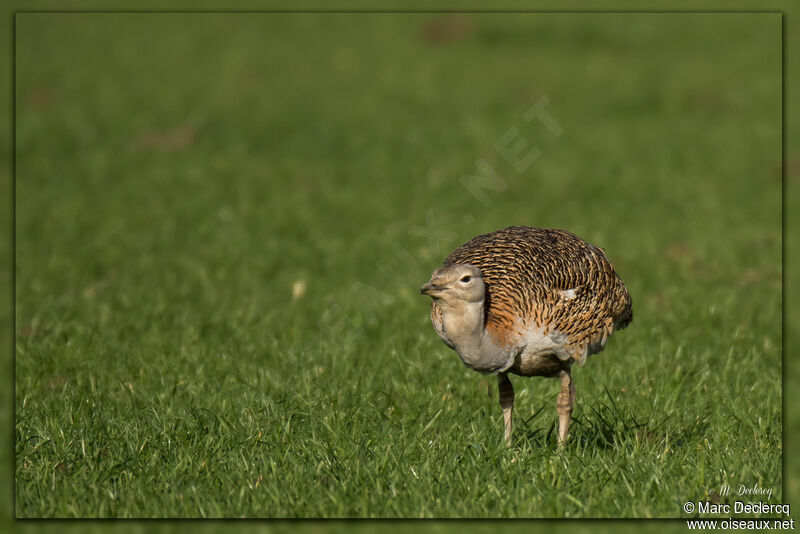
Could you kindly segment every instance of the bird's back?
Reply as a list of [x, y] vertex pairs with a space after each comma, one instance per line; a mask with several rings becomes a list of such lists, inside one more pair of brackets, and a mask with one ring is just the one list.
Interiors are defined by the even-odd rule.
[[506, 344], [513, 344], [526, 335], [528, 328], [540, 329], [544, 335], [555, 333], [562, 335], [564, 347], [573, 358], [582, 364], [588, 354], [599, 352], [613, 332], [628, 325], [632, 319], [632, 302], [627, 290], [602, 250], [563, 230], [516, 226], [475, 237], [446, 257], [445, 264], [470, 264], [480, 269], [486, 285], [486, 328], [494, 338]]

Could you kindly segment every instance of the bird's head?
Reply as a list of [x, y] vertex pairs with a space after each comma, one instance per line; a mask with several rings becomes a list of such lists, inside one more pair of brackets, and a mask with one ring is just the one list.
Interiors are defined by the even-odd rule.
[[468, 303], [481, 302], [485, 296], [485, 285], [480, 271], [477, 267], [467, 264], [451, 264], [439, 268], [434, 271], [429, 281], [420, 289], [420, 293], [431, 296], [434, 300], [441, 300], [450, 305], [456, 305], [460, 302]]

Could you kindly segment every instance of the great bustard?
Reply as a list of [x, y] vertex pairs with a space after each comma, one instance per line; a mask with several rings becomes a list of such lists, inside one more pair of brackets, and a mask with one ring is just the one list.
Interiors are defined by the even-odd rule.
[[572, 362], [584, 364], [588, 355], [600, 352], [613, 331], [626, 327], [632, 320], [632, 301], [624, 284], [602, 250], [563, 230], [515, 226], [475, 237], [449, 255], [419, 292], [432, 297], [431, 318], [434, 328], [443, 342], [456, 351], [466, 366], [479, 372], [497, 374], [500, 404], [503, 410], [505, 442], [511, 444], [514, 391], [508, 375], [560, 377], [561, 389], [557, 399], [558, 441], [562, 446], [567, 437], [576, 392], [570, 373]]

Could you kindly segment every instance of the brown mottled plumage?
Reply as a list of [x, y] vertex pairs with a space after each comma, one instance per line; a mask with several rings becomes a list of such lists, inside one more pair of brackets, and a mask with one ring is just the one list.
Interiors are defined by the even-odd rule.
[[[632, 319], [631, 299], [624, 284], [617, 276], [614, 269], [602, 250], [563, 230], [515, 226], [473, 238], [445, 258], [445, 264], [470, 264], [479, 268], [486, 284], [486, 327], [497, 337], [506, 340], [519, 334], [514, 325], [519, 320], [543, 327], [546, 333], [553, 329], [567, 335], [567, 346], [572, 358], [582, 364], [587, 355], [599, 352], [615, 329], [625, 327]], [[565, 299], [565, 291], [574, 290], [574, 297]]]
[[601, 351], [614, 331], [625, 327], [632, 321], [632, 303], [626, 288], [602, 250], [563, 230], [516, 226], [475, 237], [448, 256], [421, 291], [432, 296], [431, 318], [435, 329], [442, 340], [457, 352], [467, 366], [479, 371], [497, 374], [506, 427], [506, 440], [510, 443], [513, 390], [507, 374], [561, 377], [562, 390], [557, 403], [560, 422], [559, 442], [564, 443], [575, 395], [569, 368], [576, 361], [583, 366], [588, 355]]

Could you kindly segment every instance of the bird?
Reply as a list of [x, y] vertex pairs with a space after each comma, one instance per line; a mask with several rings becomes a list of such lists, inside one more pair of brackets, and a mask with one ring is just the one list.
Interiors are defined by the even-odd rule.
[[478, 372], [497, 375], [499, 401], [503, 415], [503, 434], [506, 445], [511, 446], [514, 391], [509, 375], [538, 376], [561, 379], [561, 387], [556, 403], [558, 422], [557, 439], [559, 447], [563, 447], [567, 439], [576, 393], [571, 374], [572, 363], [584, 366], [588, 356], [602, 351], [612, 333], [628, 326], [633, 319], [632, 300], [626, 287], [602, 249], [565, 230], [536, 228], [527, 226], [512, 226], [475, 237], [452, 252], [421, 288], [419, 293], [432, 297], [430, 315], [434, 329], [445, 345], [454, 350], [467, 367]]

